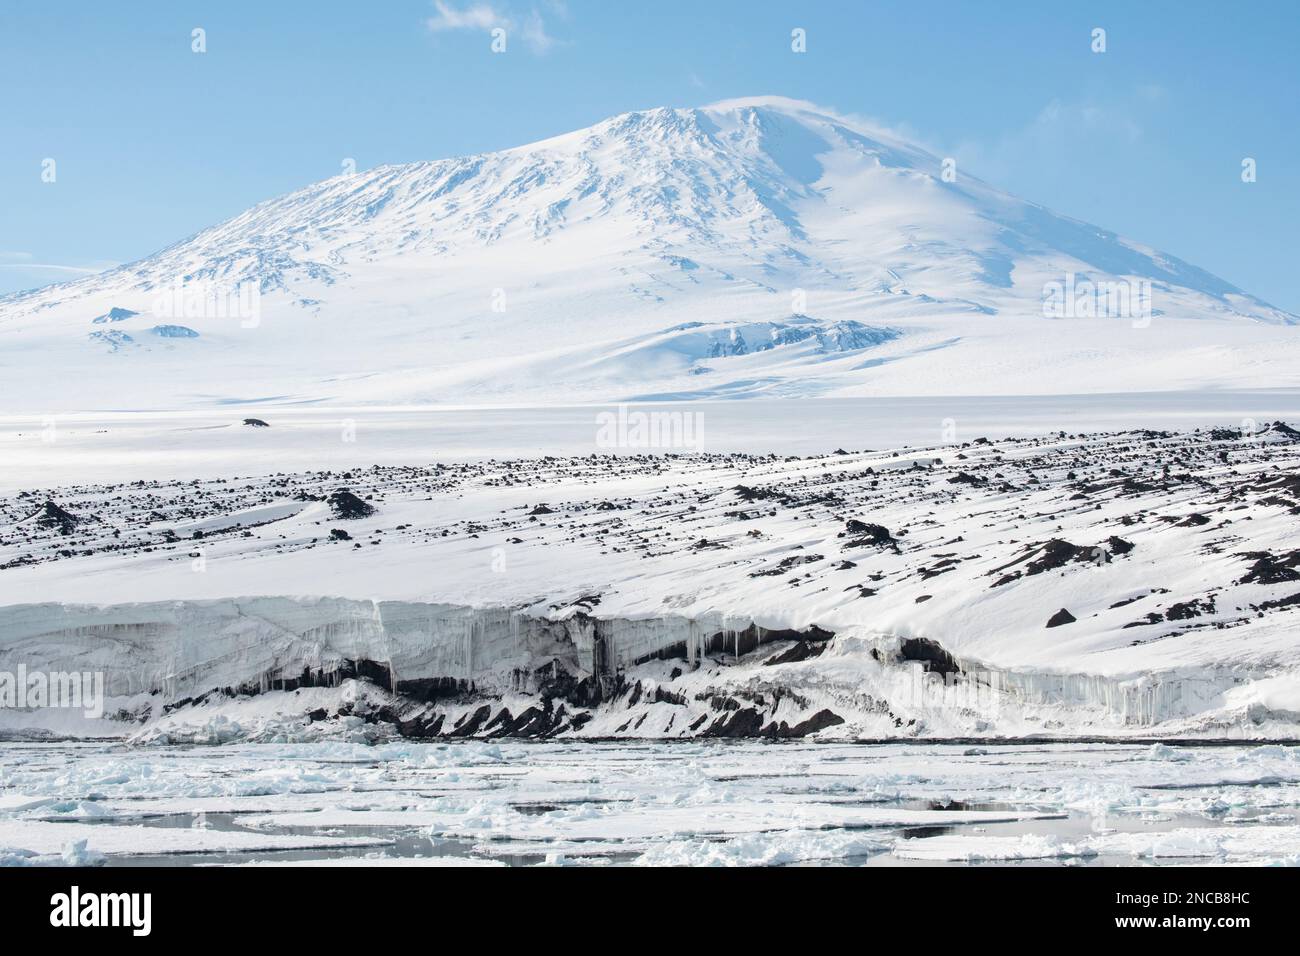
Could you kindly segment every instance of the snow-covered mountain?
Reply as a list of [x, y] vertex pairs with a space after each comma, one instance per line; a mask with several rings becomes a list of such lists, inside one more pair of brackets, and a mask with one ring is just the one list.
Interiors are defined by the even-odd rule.
[[[0, 370], [21, 410], [164, 407], [233, 401], [484, 402], [785, 395], [1054, 393], [1300, 384], [1292, 316], [1181, 260], [1008, 195], [959, 171], [950, 182], [943, 159], [863, 122], [792, 100], [763, 97], [700, 108], [637, 111], [547, 141], [492, 154], [379, 168], [326, 180], [259, 206], [141, 261], [75, 282], [0, 298]], [[1092, 316], [1074, 296], [1107, 283], [1130, 300]]]

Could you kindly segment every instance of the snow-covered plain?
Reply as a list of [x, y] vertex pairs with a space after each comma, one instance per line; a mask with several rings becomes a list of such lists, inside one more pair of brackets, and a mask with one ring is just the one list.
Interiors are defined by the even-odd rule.
[[[0, 492], [92, 482], [249, 477], [281, 470], [357, 470], [374, 466], [551, 456], [571, 457], [611, 451], [600, 443], [599, 415], [618, 413], [618, 405], [488, 407], [442, 406], [280, 407], [252, 412], [236, 408], [178, 411], [103, 411], [42, 415], [0, 415]], [[896, 448], [958, 443], [977, 437], [1038, 437], [1061, 431], [1097, 432], [1139, 428], [1182, 430], [1211, 427], [1261, 427], [1272, 420], [1300, 420], [1300, 389], [1246, 389], [1227, 391], [1159, 392], [1075, 395], [764, 399], [628, 404], [629, 413], [691, 416], [697, 425], [689, 451], [822, 455], [840, 448]], [[265, 429], [241, 425], [251, 413], [270, 423]]]
[[1021, 862], [1068, 865], [1300, 863], [1300, 749], [1280, 746], [1171, 748], [1163, 745], [862, 745], [720, 742], [584, 744], [467, 741], [450, 744], [328, 744], [126, 749], [98, 744], [12, 744], [0, 749], [0, 860], [9, 863], [149, 863], [492, 864], [630, 863], [648, 865], [755, 865]]

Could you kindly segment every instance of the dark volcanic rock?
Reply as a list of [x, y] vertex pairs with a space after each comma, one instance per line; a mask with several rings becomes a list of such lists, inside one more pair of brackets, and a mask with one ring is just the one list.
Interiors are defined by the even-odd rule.
[[860, 547], [869, 545], [888, 547], [898, 551], [898, 542], [890, 530], [882, 525], [864, 522], [851, 518], [846, 524], [844, 534], [851, 537], [844, 547]]
[[491, 709], [489, 705], [485, 704], [478, 708], [470, 715], [450, 731], [449, 736], [460, 737], [468, 737], [477, 732], [489, 719], [491, 715]]
[[334, 516], [343, 519], [358, 519], [368, 517], [376, 513], [376, 508], [361, 499], [347, 489], [343, 487], [330, 495], [327, 501]]
[[1040, 555], [1026, 564], [1026, 573], [1031, 575], [1060, 568], [1069, 563], [1084, 562], [1109, 563], [1111, 554], [1104, 549], [1075, 545], [1062, 539], [1051, 539], [1043, 547]]
[[[1025, 575], [1034, 575], [1061, 568], [1072, 563], [1087, 563], [1104, 564], [1112, 561], [1112, 552], [1106, 548], [1075, 545], [1063, 539], [1051, 539], [1040, 546], [1030, 546], [1029, 553], [1037, 556], [1025, 563], [1023, 571], [1015, 570], [1002, 575], [990, 586], [998, 587], [1016, 580]], [[1026, 559], [1023, 557], [994, 569], [992, 573], [1003, 572]], [[1110, 542], [1119, 542], [1121, 547], [1116, 553], [1127, 553], [1133, 546], [1117, 538], [1112, 538]]]
[[761, 734], [766, 737], [789, 738], [800, 738], [828, 727], [845, 723], [843, 718], [827, 709], [823, 709], [805, 720], [798, 723], [791, 727], [784, 720], [778, 725], [768, 725]]
[[52, 501], [47, 501], [36, 515], [36, 526], [45, 529], [58, 529], [61, 533], [66, 535], [71, 533], [80, 520], [62, 508]]
[[1077, 619], [1066, 609], [1063, 608], [1051, 616], [1046, 625], [1047, 628], [1052, 628], [1071, 623], [1074, 623]]
[[1254, 560], [1254, 564], [1239, 583], [1244, 584], [1252, 583], [1271, 584], [1300, 580], [1300, 550], [1295, 550], [1279, 558], [1267, 552], [1251, 552], [1244, 554], [1246, 558]]
[[1213, 596], [1203, 599], [1194, 599], [1190, 601], [1177, 603], [1169, 607], [1164, 614], [1167, 621], [1186, 620], [1208, 614], [1213, 614], [1216, 608]]
[[1300, 592], [1279, 599], [1266, 601], [1254, 606], [1255, 610], [1261, 611], [1292, 607], [1300, 604]]
[[1300, 432], [1286, 423], [1280, 420], [1273, 423], [1264, 430], [1267, 432], [1282, 435], [1293, 440], [1300, 439]]
[[800, 641], [784, 651], [775, 655], [764, 662], [764, 666], [770, 666], [801, 661], [820, 656], [826, 648], [827, 644], [819, 642]]
[[757, 737], [764, 723], [763, 717], [759, 711], [751, 706], [733, 710], [718, 717], [710, 726], [700, 734], [704, 737]]
[[779, 576], [800, 565], [819, 562], [825, 558], [819, 554], [809, 554], [805, 555], [794, 555], [784, 558], [775, 567], [749, 573], [751, 578], [766, 576]]
[[1127, 554], [1133, 550], [1134, 544], [1117, 536], [1110, 536], [1107, 541], [1110, 551], [1113, 555], [1120, 556]]
[[923, 638], [911, 638], [901, 641], [900, 654], [903, 660], [921, 662], [925, 670], [945, 675], [960, 673], [960, 668], [954, 658], [939, 643]]
[[690, 546], [692, 550], [698, 551], [712, 549], [723, 549], [725, 546], [717, 542], [712, 541], [708, 539], [702, 538], [696, 541]]

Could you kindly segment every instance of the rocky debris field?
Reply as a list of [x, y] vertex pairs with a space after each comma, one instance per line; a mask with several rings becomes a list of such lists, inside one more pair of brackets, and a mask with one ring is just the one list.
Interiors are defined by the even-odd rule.
[[[279, 474], [247, 478], [31, 488], [0, 500], [0, 636], [22, 614], [25, 649], [67, 633], [83, 607], [121, 607], [268, 596], [373, 601], [374, 633], [384, 635], [386, 602], [442, 602], [468, 608], [494, 607], [535, 620], [595, 622], [591, 646], [577, 639], [570, 653], [516, 649], [496, 661], [465, 658], [464, 669], [396, 674], [370, 682], [394, 698], [361, 707], [334, 701], [328, 716], [357, 714], [420, 735], [599, 733], [665, 735], [799, 736], [846, 724], [852, 732], [901, 732], [927, 720], [861, 688], [862, 668], [909, 661], [934, 674], [995, 675], [1002, 690], [1040, 704], [1094, 707], [1093, 719], [1146, 724], [1231, 712], [1231, 720], [1290, 722], [1300, 710], [1293, 679], [1300, 656], [1293, 617], [1300, 604], [1300, 549], [1294, 545], [1300, 502], [1300, 432], [1279, 421], [1247, 436], [1228, 429], [1054, 435], [1031, 439], [978, 439], [937, 448], [851, 451], [808, 458], [738, 454], [592, 455]], [[292, 671], [250, 673], [200, 691], [298, 687], [303, 668], [295, 657]], [[340, 622], [309, 615], [286, 628], [295, 640], [319, 640]], [[326, 675], [394, 669], [381, 657], [316, 665]], [[43, 629], [33, 606], [61, 606], [60, 624]], [[660, 637], [645, 621], [691, 624], [688, 639], [665, 626]], [[607, 715], [613, 700], [632, 713], [627, 721]]]

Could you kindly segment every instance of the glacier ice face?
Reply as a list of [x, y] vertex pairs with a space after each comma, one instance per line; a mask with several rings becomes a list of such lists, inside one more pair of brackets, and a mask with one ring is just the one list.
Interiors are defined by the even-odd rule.
[[510, 671], [562, 656], [572, 665], [585, 634], [563, 622], [553, 625], [518, 616], [507, 609], [481, 610], [452, 606], [323, 598], [258, 597], [196, 602], [164, 602], [94, 607], [50, 604], [0, 608], [0, 646], [5, 664], [22, 658], [31, 667], [104, 672], [110, 696], [161, 693], [167, 701], [195, 697], [217, 689], [254, 685], [267, 690], [276, 682], [295, 681], [307, 670], [327, 678], [346, 662], [377, 662], [389, 669], [392, 681], [446, 679], [508, 688]]
[[[1248, 675], [1229, 667], [1126, 679], [1102, 675], [1000, 670], [945, 655], [944, 670], [892, 635], [835, 636], [822, 631], [769, 630], [731, 616], [601, 619], [571, 608], [553, 617], [536, 617], [511, 609], [384, 601], [255, 597], [239, 599], [107, 606], [31, 605], [0, 607], [0, 669], [92, 672], [104, 675], [106, 695], [142, 715], [170, 713], [162, 726], [144, 731], [144, 739], [211, 741], [242, 738], [238, 724], [223, 731], [203, 716], [226, 695], [264, 695], [305, 687], [348, 688], [334, 697], [306, 697], [271, 734], [310, 739], [303, 716], [318, 705], [346, 720], [316, 729], [347, 735], [376, 720], [413, 736], [463, 735], [710, 736], [798, 736], [825, 731], [831, 736], [1131, 733], [1157, 727], [1214, 729], [1206, 717], [1230, 711], [1225, 694], [1251, 684]], [[355, 676], [383, 689], [362, 707], [353, 690]]]
[[638, 619], [601, 619], [573, 609], [553, 618], [531, 616], [517, 610], [394, 601], [358, 601], [339, 598], [249, 597], [210, 601], [183, 601], [95, 606], [44, 604], [0, 607], [0, 670], [21, 660], [30, 668], [103, 672], [110, 696], [160, 693], [169, 701], [191, 698], [222, 688], [254, 687], [264, 690], [298, 680], [306, 671], [327, 680], [346, 664], [373, 663], [387, 668], [387, 685], [400, 691], [433, 682], [449, 682], [496, 694], [529, 687], [528, 676], [554, 664], [576, 677], [611, 676], [641, 661], [672, 654], [694, 667], [708, 651], [743, 653], [790, 635], [713, 614], [702, 620], [672, 616]]

